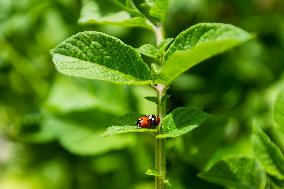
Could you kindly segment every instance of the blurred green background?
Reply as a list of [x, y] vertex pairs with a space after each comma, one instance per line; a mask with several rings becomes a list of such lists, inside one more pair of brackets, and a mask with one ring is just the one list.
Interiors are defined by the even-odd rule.
[[[101, 31], [118, 37], [128, 44], [137, 47], [145, 43], [154, 43], [154, 35], [148, 31], [141, 29], [100, 26], [84, 26], [76, 24], [80, 14], [81, 0], [0, 0], [0, 189], [88, 189], [92, 188], [133, 189], [153, 189], [153, 177], [144, 174], [147, 169], [154, 167], [154, 155], [153, 138], [147, 135], [131, 134], [102, 138], [101, 134], [115, 117], [131, 112], [137, 112], [145, 114], [155, 113], [155, 105], [143, 98], [155, 94], [150, 88], [133, 86], [115, 85], [110, 83], [67, 77], [57, 73], [51, 59], [49, 50], [68, 37], [80, 31], [89, 30]], [[168, 111], [180, 106], [189, 106], [199, 108], [215, 116], [210, 121], [196, 129], [191, 133], [180, 138], [167, 140], [167, 164], [169, 177], [174, 189], [205, 189], [224, 188], [198, 178], [196, 174], [222, 158], [234, 155], [243, 155], [250, 156], [252, 152], [250, 140], [251, 124], [253, 118], [259, 119], [269, 133], [272, 122], [272, 110], [275, 96], [284, 84], [284, 0], [170, 0], [166, 33], [167, 37], [174, 37], [181, 31], [199, 22], [216, 22], [231, 23], [257, 35], [256, 39], [226, 53], [212, 58], [190, 70], [177, 79], [169, 89]]]

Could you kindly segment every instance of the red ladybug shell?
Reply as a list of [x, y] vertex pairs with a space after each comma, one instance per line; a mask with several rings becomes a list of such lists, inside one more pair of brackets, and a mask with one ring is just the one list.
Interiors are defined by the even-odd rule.
[[151, 114], [147, 116], [146, 115], [142, 117], [139, 118], [136, 123], [137, 128], [156, 128], [156, 126], [158, 126], [160, 122], [160, 120], [159, 116]]
[[150, 128], [151, 124], [151, 122], [147, 116], [146, 115], [144, 116], [139, 118], [136, 123], [137, 128]]

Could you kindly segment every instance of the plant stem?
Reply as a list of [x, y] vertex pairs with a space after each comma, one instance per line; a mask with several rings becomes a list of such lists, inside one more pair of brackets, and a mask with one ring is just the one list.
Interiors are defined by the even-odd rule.
[[[155, 189], [165, 189], [166, 187], [166, 185], [164, 181], [166, 180], [166, 152], [165, 147], [166, 139], [164, 139], [156, 138], [155, 160], [155, 167], [158, 176], [155, 177]], [[163, 98], [166, 93], [166, 89], [165, 85], [159, 84], [155, 86], [156, 92], [157, 90], [157, 95], [159, 102], [157, 106], [157, 113], [161, 120], [163, 119], [166, 113], [166, 100], [167, 99]], [[158, 129], [158, 134], [161, 133], [161, 126], [159, 126]]]
[[[165, 184], [166, 178], [166, 151], [165, 147], [166, 143], [166, 139], [164, 138], [156, 138], [155, 145], [155, 169], [157, 173], [157, 175], [155, 178], [155, 189], [165, 189], [166, 187], [166, 182]], [[161, 123], [162, 121], [166, 114], [166, 98], [163, 97], [166, 95], [166, 86], [163, 84], [156, 84], [154, 87], [157, 92], [158, 103], [157, 106], [157, 115], [160, 117]], [[163, 40], [164, 38], [164, 34], [162, 25], [154, 26], [154, 30], [156, 39], [156, 45], [159, 46]], [[162, 132], [161, 128], [161, 124], [158, 127], [158, 133], [156, 134], [160, 134]], [[162, 64], [162, 58], [160, 64], [161, 66]]]
[[156, 43], [158, 47], [159, 46], [164, 38], [163, 28], [162, 25], [160, 26], [154, 26], [153, 30], [154, 30], [155, 35], [156, 39]]

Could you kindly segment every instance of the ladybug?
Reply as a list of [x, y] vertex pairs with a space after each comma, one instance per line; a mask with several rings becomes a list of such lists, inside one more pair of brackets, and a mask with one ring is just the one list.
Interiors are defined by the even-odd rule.
[[159, 116], [151, 114], [147, 116], [146, 115], [142, 117], [139, 118], [136, 123], [137, 128], [154, 128], [159, 125], [160, 121], [160, 120]]
[[149, 118], [148, 119], [148, 115], [147, 117], [146, 115], [141, 117], [137, 120], [136, 124], [137, 128], [150, 128], [151, 122]]
[[151, 114], [147, 116], [151, 123], [150, 125], [151, 127], [155, 127], [159, 125], [160, 121], [160, 117], [156, 115]]

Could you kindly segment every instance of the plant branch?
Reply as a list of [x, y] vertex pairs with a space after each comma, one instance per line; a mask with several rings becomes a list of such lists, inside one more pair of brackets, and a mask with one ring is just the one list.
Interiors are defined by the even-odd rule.
[[158, 25], [158, 26], [153, 25], [153, 29], [155, 34], [156, 40], [156, 45], [159, 46], [163, 40], [164, 38], [164, 36], [163, 27]]
[[[155, 161], [155, 168], [157, 172], [157, 176], [155, 178], [155, 189], [165, 189], [166, 187], [165, 180], [166, 182], [166, 152], [165, 147], [166, 139], [164, 139], [156, 138]], [[167, 99], [163, 98], [166, 93], [166, 89], [165, 85], [161, 84], [157, 84], [155, 87], [157, 94], [158, 100], [159, 102], [157, 106], [157, 113], [161, 120], [163, 119], [166, 113], [166, 100]], [[159, 135], [161, 132], [161, 125], [159, 125], [158, 130]]]
[[[157, 175], [155, 178], [155, 189], [165, 189], [166, 187], [166, 139], [164, 138], [156, 138], [155, 145], [155, 169], [157, 173]], [[166, 98], [163, 97], [167, 94], [166, 93], [167, 87], [163, 84], [157, 84], [153, 86], [155, 87], [154, 88], [157, 92], [157, 97], [158, 101], [157, 108], [157, 114], [160, 118], [160, 122], [163, 122], [162, 121], [166, 114]], [[152, 24], [153, 30], [155, 34], [157, 48], [159, 46], [164, 39], [164, 35], [163, 26], [161, 23], [157, 25]], [[160, 125], [158, 126], [158, 130], [157, 135], [162, 133], [161, 123]], [[163, 59], [159, 59], [160, 65], [162, 66]]]

